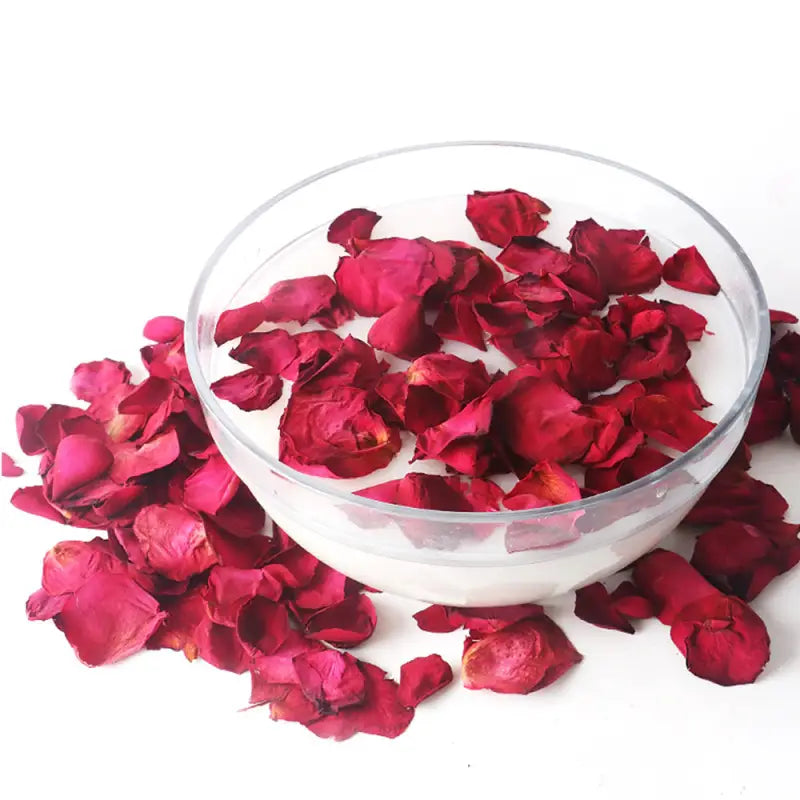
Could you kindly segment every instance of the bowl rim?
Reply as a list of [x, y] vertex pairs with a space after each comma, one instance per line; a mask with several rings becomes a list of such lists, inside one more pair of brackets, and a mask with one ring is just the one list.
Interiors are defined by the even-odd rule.
[[[765, 292], [752, 262], [736, 239], [715, 217], [686, 195], [657, 178], [614, 160], [573, 149], [547, 144], [497, 140], [460, 140], [418, 144], [383, 150], [345, 161], [311, 175], [279, 192], [252, 211], [229, 232], [209, 257], [195, 285], [190, 299], [185, 325], [186, 357], [190, 374], [204, 408], [239, 444], [285, 479], [332, 499], [403, 518], [455, 524], [494, 522], [498, 524], [532, 519], [545, 520], [622, 499], [675, 473], [700, 458], [728, 432], [754, 397], [766, 364], [770, 340], [769, 311]], [[308, 475], [290, 467], [265, 451], [232, 420], [214, 394], [200, 364], [198, 334], [201, 302], [207, 283], [219, 262], [233, 242], [262, 215], [286, 197], [332, 174], [376, 160], [426, 150], [463, 147], [488, 147], [529, 149], [555, 153], [589, 161], [622, 171], [664, 190], [696, 212], [729, 246], [745, 271], [755, 295], [759, 321], [755, 354], [742, 389], [734, 402], [712, 431], [694, 446], [660, 469], [621, 487], [587, 498], [546, 508], [510, 511], [456, 512], [414, 508], [366, 498], [335, 487], [330, 480]]]

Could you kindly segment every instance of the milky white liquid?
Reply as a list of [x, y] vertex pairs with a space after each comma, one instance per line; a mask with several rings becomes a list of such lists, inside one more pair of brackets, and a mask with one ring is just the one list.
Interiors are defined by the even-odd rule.
[[[647, 520], [638, 539], [631, 536], [625, 549], [616, 546], [570, 554], [565, 547], [558, 562], [560, 577], [553, 581], [553, 568], [547, 564], [526, 564], [515, 578], [505, 566], [502, 574], [513, 588], [499, 593], [477, 567], [407, 565], [411, 569], [404, 574], [403, 562], [336, 546], [317, 530], [305, 525], [303, 508], [293, 509], [292, 519], [277, 519], [301, 544], [334, 567], [373, 586], [427, 600], [467, 605], [517, 602], [521, 599], [544, 599], [611, 572], [652, 547], [670, 529], [674, 527], [692, 503], [681, 503], [681, 507], [667, 518]], [[684, 292], [663, 284], [647, 297], [683, 303], [706, 316], [710, 333], [691, 345], [689, 368], [711, 406], [700, 414], [715, 422], [721, 419], [737, 398], [745, 381], [746, 364], [739, 323], [723, 293], [715, 297]], [[477, 246], [494, 258], [500, 250], [478, 239], [464, 212], [464, 196], [430, 198], [376, 209], [381, 216], [371, 238], [398, 237], [459, 240]], [[327, 224], [304, 235], [267, 259], [231, 299], [228, 307], [240, 306], [263, 298], [276, 281], [317, 274], [333, 274], [343, 249], [326, 241]], [[291, 385], [285, 381], [283, 396], [270, 409], [246, 412], [223, 400], [227, 415], [253, 440], [277, 459], [279, 440], [278, 423], [289, 398]], [[434, 459], [409, 463], [414, 451], [414, 435], [403, 432], [403, 447], [386, 468], [353, 480], [328, 479], [333, 488], [351, 492], [401, 477], [410, 471], [446, 474], [445, 465]], [[547, 200], [553, 209], [542, 237], [568, 250], [567, 234], [575, 221], [592, 216], [605, 227], [636, 228], [636, 221], [613, 219], [572, 203]], [[491, 345], [486, 353], [463, 343], [444, 341], [443, 350], [470, 361], [482, 358], [489, 371], [513, 369], [514, 364]], [[227, 355], [235, 341], [216, 350], [211, 367], [212, 380], [241, 371], [244, 367]], [[374, 318], [357, 317], [334, 331], [342, 337], [350, 334], [365, 341]], [[499, 544], [491, 538], [467, 543], [457, 552], [496, 558]], [[651, 245], [662, 261], [688, 242], [674, 243], [649, 230]], [[260, 491], [250, 475], [241, 474], [270, 513], [274, 513], [268, 495]], [[517, 482], [514, 475], [491, 476], [506, 492]], [[392, 371], [403, 371], [410, 363], [384, 353]], [[337, 521], [332, 507], [330, 525], [351, 526], [345, 515]], [[397, 535], [390, 520], [381, 535]], [[509, 563], [525, 561], [525, 553], [509, 556]], [[298, 324], [283, 325], [291, 334], [301, 329]], [[308, 331], [317, 327], [313, 323], [301, 328]]]

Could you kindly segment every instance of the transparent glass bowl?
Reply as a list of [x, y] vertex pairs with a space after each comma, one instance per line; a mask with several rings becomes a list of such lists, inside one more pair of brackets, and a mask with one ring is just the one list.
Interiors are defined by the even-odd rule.
[[[595, 156], [548, 146], [505, 142], [457, 142], [411, 147], [367, 156], [326, 170], [284, 190], [250, 214], [222, 242], [207, 263], [192, 296], [186, 324], [186, 349], [189, 366], [212, 434], [223, 455], [277, 523], [300, 544], [329, 565], [375, 588], [425, 601], [456, 605], [499, 605], [547, 599], [609, 575], [648, 551], [676, 526], [735, 449], [745, 430], [769, 346], [769, 320], [764, 292], [749, 259], [724, 227], [695, 203], [669, 186], [636, 170]], [[329, 482], [302, 474], [277, 461], [236, 425], [210, 390], [214, 329], [219, 316], [248, 278], [288, 244], [351, 207], [383, 207], [419, 198], [453, 195], [509, 187], [529, 190], [546, 199], [569, 199], [596, 210], [596, 216], [624, 220], [682, 245], [695, 244], [711, 263], [740, 329], [738, 336], [726, 331], [728, 345], [744, 349], [745, 372], [736, 400], [710, 435], [666, 467], [625, 487], [588, 499], [543, 510], [484, 513], [457, 513], [411, 509], [355, 497]]]

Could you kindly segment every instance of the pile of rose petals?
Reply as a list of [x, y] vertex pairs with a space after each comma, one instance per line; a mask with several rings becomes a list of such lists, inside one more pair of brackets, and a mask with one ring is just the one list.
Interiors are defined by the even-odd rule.
[[[212, 385], [217, 395], [248, 411], [268, 408], [291, 380], [291, 393], [281, 424], [281, 460], [307, 473], [335, 478], [363, 476], [388, 464], [399, 450], [401, 430], [416, 436], [416, 459], [436, 458], [449, 467], [448, 476], [415, 473], [362, 490], [361, 495], [401, 505], [459, 511], [533, 509], [568, 502], [633, 481], [671, 461], [658, 446], [687, 450], [713, 427], [696, 412], [708, 405], [687, 368], [690, 342], [703, 336], [706, 320], [686, 306], [640, 297], [661, 282], [713, 295], [720, 287], [696, 248], [681, 249], [662, 266], [643, 231], [606, 230], [590, 219], [575, 224], [567, 253], [540, 238], [549, 207], [522, 192], [477, 192], [468, 198], [467, 215], [481, 239], [503, 249], [497, 260], [515, 276], [509, 280], [489, 256], [469, 244], [369, 237], [380, 216], [361, 208], [344, 213], [330, 226], [329, 239], [346, 249], [335, 274], [280, 282], [265, 299], [220, 315], [216, 343], [240, 340], [230, 354], [247, 368]], [[398, 681], [346, 651], [367, 640], [376, 627], [376, 610], [364, 587], [318, 561], [276, 526], [265, 536], [265, 512], [223, 459], [209, 434], [186, 364], [182, 320], [162, 316], [147, 322], [141, 356], [149, 377], [136, 385], [124, 363], [107, 359], [78, 365], [71, 386], [82, 406], [24, 405], [16, 414], [20, 451], [40, 458], [39, 482], [13, 493], [15, 507], [59, 523], [106, 533], [86, 541], [62, 540], [44, 558], [41, 586], [26, 603], [30, 620], [53, 619], [85, 665], [111, 664], [143, 649], [169, 648], [235, 673], [251, 673], [251, 705], [269, 704], [271, 718], [299, 722], [319, 736], [344, 739], [360, 731], [394, 738], [406, 729], [418, 704], [453, 680], [452, 668], [436, 654], [413, 659], [401, 667]], [[575, 614], [602, 628], [634, 633], [633, 621], [655, 616], [667, 626], [691, 673], [723, 685], [753, 682], [769, 659], [769, 637], [763, 622], [747, 604], [775, 578], [800, 562], [799, 526], [784, 520], [788, 505], [776, 489], [750, 476], [750, 445], [781, 435], [787, 427], [800, 442], [800, 334], [784, 329], [798, 320], [786, 312], [772, 312], [774, 342], [744, 442], [685, 520], [700, 529], [691, 562], [660, 549], [636, 562], [630, 577], [611, 590], [599, 582], [576, 592]], [[466, 688], [525, 694], [553, 683], [583, 657], [538, 604], [496, 608], [427, 607], [414, 616], [421, 630], [439, 633], [467, 630], [461, 673]], [[486, 336], [519, 366], [504, 375], [439, 351], [443, 338], [487, 348]], [[366, 343], [332, 331], [356, 313], [377, 317]], [[413, 362], [405, 371], [391, 373], [376, 348]], [[513, 471], [519, 481], [506, 493], [486, 475]], [[1, 474], [15, 478], [23, 472], [4, 452]], [[270, 322], [319, 325], [292, 335]], [[582, 487], [563, 466], [576, 464], [586, 468]], [[602, 394], [620, 379], [631, 381], [612, 394]], [[610, 294], [621, 295], [598, 317]]]

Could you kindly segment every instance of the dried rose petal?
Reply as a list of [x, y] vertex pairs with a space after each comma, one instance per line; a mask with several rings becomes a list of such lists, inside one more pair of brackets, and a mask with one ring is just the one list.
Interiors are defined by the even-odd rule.
[[570, 255], [554, 245], [536, 236], [516, 236], [511, 239], [496, 259], [509, 271], [522, 275], [529, 274], [541, 277], [551, 274], [558, 275], [568, 271], [573, 266], [573, 261]]
[[749, 444], [757, 444], [780, 436], [789, 424], [790, 420], [790, 405], [781, 385], [768, 366], [762, 375], [757, 393], [753, 410], [743, 439]]
[[633, 410], [634, 401], [639, 397], [643, 396], [646, 392], [643, 384], [637, 381], [625, 385], [618, 391], [611, 393], [598, 395], [592, 398], [592, 405], [596, 406], [609, 407], [615, 408], [623, 417], [629, 417]]
[[634, 426], [661, 444], [684, 452], [694, 446], [714, 428], [715, 424], [702, 418], [694, 412], [667, 396], [661, 395], [649, 395], [636, 399], [631, 419]]
[[205, 463], [189, 475], [184, 484], [184, 491], [183, 502], [186, 507], [193, 510], [211, 515], [217, 514], [221, 508], [229, 503], [237, 492], [240, 485], [239, 479], [221, 455], [216, 454], [207, 459]]
[[335, 274], [336, 283], [343, 297], [350, 303], [357, 313], [363, 316], [380, 316], [408, 298], [421, 298], [442, 278], [435, 263], [433, 251], [423, 241], [398, 238], [390, 238], [371, 241], [355, 256], [346, 256], [340, 259]]
[[521, 379], [508, 396], [499, 403], [497, 415], [500, 419], [499, 432], [505, 442], [513, 452], [533, 463], [544, 461], [567, 462], [580, 458], [590, 445], [595, 423], [586, 417], [575, 412], [581, 407], [581, 402], [551, 379]]
[[475, 312], [473, 299], [461, 294], [454, 294], [442, 306], [433, 326], [434, 332], [444, 339], [462, 342], [485, 352], [486, 348], [483, 329]]
[[790, 331], [771, 345], [768, 364], [777, 378], [784, 380], [800, 380], [800, 334], [794, 331]]
[[10, 501], [13, 506], [22, 511], [42, 517], [63, 524], [67, 521], [64, 515], [49, 502], [45, 496], [44, 489], [41, 485], [34, 486], [17, 489], [12, 496]]
[[657, 255], [651, 250], [643, 231], [605, 229], [592, 219], [575, 222], [569, 234], [572, 255], [589, 263], [597, 272], [609, 294], [635, 293], [654, 289], [661, 281], [662, 267]]
[[98, 439], [88, 436], [77, 434], [64, 437], [60, 442], [56, 451], [53, 465], [48, 475], [53, 499], [58, 500], [104, 474], [113, 463], [114, 458], [110, 450]]
[[237, 308], [225, 310], [220, 314], [214, 334], [214, 342], [218, 346], [251, 332], [266, 320], [266, 308], [260, 301]]
[[441, 347], [441, 339], [425, 321], [422, 300], [415, 298], [411, 298], [386, 311], [371, 327], [368, 336], [368, 343], [373, 347], [385, 351], [403, 359], [412, 360], [422, 355], [436, 351]]
[[298, 356], [281, 372], [281, 376], [292, 381], [296, 381], [314, 373], [326, 363], [342, 348], [343, 340], [336, 334], [331, 331], [309, 331], [296, 334], [293, 338], [297, 346]]
[[131, 374], [124, 363], [108, 359], [80, 364], [74, 371], [70, 386], [73, 394], [80, 399], [90, 403], [117, 386], [130, 383]]
[[762, 671], [770, 656], [770, 639], [765, 626], [760, 617], [738, 598], [717, 594], [700, 599], [685, 606], [676, 616], [671, 627], [671, 638], [686, 659], [687, 669], [697, 676], [724, 686], [753, 683]]
[[52, 619], [63, 610], [70, 598], [70, 594], [65, 594], [53, 596], [43, 589], [39, 589], [31, 595], [26, 602], [26, 614], [29, 621], [44, 621]]
[[215, 624], [206, 618], [198, 627], [195, 632], [195, 636], [198, 655], [205, 661], [218, 669], [240, 674], [248, 670], [250, 661], [250, 654], [243, 646], [234, 628]]
[[277, 601], [281, 594], [281, 586], [273, 580], [268, 579], [261, 569], [242, 569], [234, 567], [216, 565], [210, 571], [206, 585], [201, 589], [201, 595], [206, 605], [207, 613], [213, 622], [231, 627], [235, 626], [240, 612], [245, 605], [258, 594], [272, 601]]
[[166, 343], [171, 342], [182, 336], [184, 329], [184, 320], [173, 316], [160, 316], [151, 319], [144, 325], [143, 334], [145, 338], [158, 343]]
[[145, 506], [139, 511], [133, 525], [133, 532], [147, 562], [153, 570], [172, 580], [181, 581], [207, 569], [217, 562], [217, 556], [207, 536], [206, 527], [201, 517], [175, 504]]
[[366, 697], [366, 681], [356, 659], [349, 654], [332, 650], [304, 651], [293, 658], [293, 663], [302, 693], [312, 703], [318, 712], [328, 713], [362, 703]]
[[489, 633], [501, 630], [519, 621], [540, 616], [544, 613], [542, 607], [536, 604], [517, 604], [519, 605], [496, 607], [478, 607], [466, 608], [437, 605], [429, 606], [413, 615], [419, 628], [424, 631], [440, 633], [451, 632], [460, 628], [466, 628], [475, 633]]
[[668, 397], [686, 408], [693, 410], [700, 410], [711, 405], [704, 397], [700, 389], [686, 366], [670, 378], [653, 378], [645, 380], [643, 384], [648, 394], [663, 395]]
[[665, 300], [659, 300], [659, 306], [665, 310], [667, 323], [679, 329], [683, 334], [687, 341], [699, 341], [706, 332], [707, 320], [703, 315], [685, 305]]
[[634, 340], [650, 334], [656, 333], [663, 329], [667, 322], [666, 311], [657, 302], [646, 299], [638, 295], [623, 295], [609, 308], [605, 319], [611, 333], [621, 340]]
[[786, 390], [790, 405], [790, 431], [794, 441], [800, 444], [800, 383], [794, 383], [790, 382], [786, 384]]
[[506, 507], [513, 510], [540, 508], [579, 500], [581, 496], [577, 482], [571, 477], [557, 464], [549, 462], [539, 462], [503, 497], [503, 502]]
[[337, 293], [336, 284], [329, 275], [318, 275], [278, 281], [272, 286], [267, 296], [262, 300], [265, 322], [298, 322], [303, 325], [313, 318], [330, 310]]
[[698, 502], [685, 518], [687, 524], [717, 524], [731, 520], [759, 524], [764, 521], [781, 520], [788, 509], [788, 504], [775, 487], [755, 479], [739, 468], [726, 466], [712, 481]]
[[309, 638], [326, 642], [337, 647], [352, 647], [360, 644], [371, 636], [374, 631], [376, 623], [376, 611], [370, 598], [362, 594], [353, 594], [336, 604], [322, 609], [305, 620], [305, 633]]
[[787, 571], [800, 562], [800, 542], [790, 526], [788, 542], [776, 541], [769, 535], [769, 530], [761, 530], [758, 526], [734, 521], [729, 521], [706, 531], [697, 538], [691, 564], [719, 588], [729, 594], [735, 595], [746, 601], [751, 601], [777, 576]]
[[56, 618], [56, 624], [61, 629], [83, 663], [89, 666], [113, 663], [131, 655], [141, 649], [166, 616], [159, 608], [157, 601], [142, 589], [130, 578], [121, 574], [99, 572], [92, 576], [72, 595]]
[[622, 582], [617, 589], [610, 593], [601, 582], [597, 582], [576, 590], [575, 615], [581, 619], [602, 628], [611, 629], [633, 634], [635, 630], [629, 619], [642, 619], [653, 616], [653, 609], [650, 601], [638, 593], [631, 582]]
[[236, 624], [236, 634], [247, 652], [251, 655], [271, 655], [284, 643], [290, 631], [289, 618], [286, 606], [276, 603], [263, 596], [256, 595], [241, 607]]
[[664, 262], [663, 277], [666, 283], [677, 288], [692, 292], [710, 295], [719, 294], [720, 286], [707, 263], [695, 246], [679, 249]]
[[344, 740], [359, 732], [393, 738], [403, 733], [413, 719], [414, 711], [402, 705], [398, 696], [398, 684], [385, 677], [385, 672], [374, 665], [363, 662], [358, 662], [365, 679], [366, 696], [362, 704], [345, 707], [337, 713], [324, 716], [308, 725], [308, 729], [318, 736], [324, 738], [332, 738], [338, 741]]
[[180, 456], [180, 444], [176, 430], [171, 428], [165, 433], [139, 445], [132, 443], [126, 443], [118, 446], [114, 452], [114, 461], [111, 468], [111, 479], [122, 485], [132, 478], [152, 472], [172, 464]]
[[613, 406], [592, 405], [583, 409], [581, 413], [597, 422], [594, 440], [582, 458], [581, 463], [598, 468], [612, 467], [632, 455], [644, 441], [644, 434], [626, 425], [622, 416]]
[[769, 309], [770, 322], [772, 325], [781, 324], [795, 324], [799, 321], [797, 316], [789, 312], [779, 310]]
[[582, 658], [561, 629], [549, 618], [543, 615], [536, 618], [521, 621], [502, 630], [488, 634], [476, 640], [467, 638], [462, 663], [462, 682], [467, 689], [486, 689], [502, 693], [526, 694], [551, 684]]
[[274, 404], [282, 394], [283, 382], [280, 376], [276, 375], [266, 374], [252, 368], [233, 375], [224, 377], [211, 384], [211, 390], [220, 398], [231, 402], [244, 411], [264, 410]]
[[547, 222], [541, 217], [552, 210], [544, 202], [525, 193], [511, 189], [500, 191], [476, 191], [467, 197], [466, 215], [479, 238], [499, 247], [505, 247], [514, 236], [535, 236], [547, 227]]
[[401, 479], [390, 481], [355, 493], [360, 496], [411, 507], [449, 511], [484, 511], [497, 510], [503, 495], [502, 489], [491, 481], [476, 479], [465, 481], [455, 476], [444, 476], [410, 472]]
[[318, 562], [312, 579], [295, 592], [293, 598], [296, 606], [302, 609], [320, 610], [337, 604], [341, 601], [350, 593], [349, 587], [352, 583], [346, 576], [322, 563]]
[[42, 588], [51, 595], [74, 593], [94, 575], [100, 572], [124, 572], [124, 566], [113, 554], [108, 541], [99, 538], [95, 538], [88, 542], [78, 541], [61, 541], [45, 555], [42, 574]]
[[344, 212], [334, 219], [328, 228], [327, 239], [331, 243], [341, 245], [351, 255], [356, 255], [361, 248], [361, 240], [369, 240], [374, 227], [381, 218], [377, 213], [363, 208], [354, 208]]
[[672, 459], [662, 452], [646, 446], [640, 446], [634, 454], [610, 468], [588, 468], [585, 474], [584, 482], [585, 488], [600, 492], [609, 491], [632, 482], [652, 473], [671, 463]]
[[199, 588], [164, 602], [165, 619], [147, 642], [147, 649], [159, 649], [166, 648], [183, 652], [188, 661], [193, 661], [199, 656], [199, 650], [197, 632], [201, 625], [208, 624], [208, 616]]
[[405, 663], [401, 666], [398, 696], [399, 701], [406, 707], [415, 708], [423, 701], [452, 682], [453, 676], [452, 667], [437, 654], [432, 654], [427, 656], [413, 659]]
[[620, 360], [618, 374], [620, 378], [635, 380], [673, 376], [683, 369], [691, 355], [685, 336], [679, 329], [669, 325], [663, 332], [647, 336], [640, 342], [633, 342]]
[[294, 386], [295, 393], [302, 386], [306, 394], [312, 393], [321, 394], [335, 387], [373, 389], [388, 367], [387, 363], [377, 360], [375, 352], [368, 344], [349, 335], [330, 358], [321, 362], [315, 370], [307, 369]]
[[18, 439], [22, 452], [27, 455], [36, 455], [44, 452], [45, 448], [39, 437], [37, 429], [40, 421], [46, 412], [48, 408], [42, 405], [27, 405], [19, 408], [16, 413], [16, 428]]
[[264, 373], [276, 375], [285, 369], [298, 355], [297, 345], [293, 339], [285, 330], [278, 328], [271, 331], [245, 334], [238, 345], [230, 351], [230, 356], [241, 363], [246, 364]]
[[305, 473], [328, 477], [350, 478], [359, 477], [386, 466], [400, 448], [401, 443], [397, 429], [387, 425], [381, 416], [369, 409], [370, 394], [365, 390], [340, 386], [318, 395], [294, 391], [280, 421], [280, 459], [288, 465]]
[[0, 456], [1, 461], [0, 474], [4, 477], [18, 477], [24, 474], [24, 470], [18, 466], [11, 456], [10, 456], [4, 452]]

